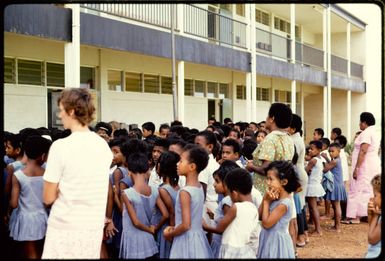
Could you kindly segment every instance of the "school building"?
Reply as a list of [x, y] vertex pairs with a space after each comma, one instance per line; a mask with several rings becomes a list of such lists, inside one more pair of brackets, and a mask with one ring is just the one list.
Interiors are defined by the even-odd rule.
[[[90, 88], [97, 103], [97, 120], [142, 124], [147, 121], [153, 121], [158, 128], [161, 123], [170, 123], [173, 119], [171, 27], [174, 27], [175, 42], [177, 101], [177, 119], [187, 126], [202, 129], [206, 127], [208, 117], [214, 116], [219, 121], [229, 116], [233, 121], [264, 121], [271, 103], [280, 102], [288, 104], [304, 121], [305, 140], [312, 139], [313, 128], [322, 127], [328, 137], [333, 127], [340, 127], [349, 140], [353, 138], [359, 122], [359, 114], [363, 111], [378, 110], [381, 114], [381, 52], [380, 9], [372, 4], [350, 5], [334, 4], [147, 4], [28, 4], [7, 6], [4, 11], [4, 130], [17, 131], [24, 127], [59, 126], [56, 99], [59, 91], [66, 86]], [[377, 12], [364, 12], [368, 6]], [[374, 113], [377, 119], [382, 115]]]

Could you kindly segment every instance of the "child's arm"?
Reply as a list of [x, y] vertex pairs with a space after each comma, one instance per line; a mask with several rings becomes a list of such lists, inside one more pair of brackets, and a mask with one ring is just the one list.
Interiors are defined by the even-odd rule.
[[275, 225], [279, 220], [287, 211], [287, 206], [283, 204], [278, 204], [278, 205], [270, 214], [270, 205], [272, 201], [278, 198], [277, 192], [273, 191], [267, 191], [265, 194], [262, 204], [263, 205], [262, 212], [262, 226], [266, 229], [268, 229]]
[[170, 226], [174, 226], [175, 224], [175, 216], [173, 203], [171, 197], [168, 192], [164, 189], [159, 189], [159, 195], [161, 199], [166, 207], [169, 215], [169, 224]]
[[166, 222], [169, 218], [169, 213], [165, 205], [160, 197], [161, 196], [158, 196], [156, 201], [156, 205], [159, 209], [162, 215], [162, 217], [158, 224], [155, 227], [155, 232], [157, 232]]
[[119, 182], [123, 177], [122, 171], [118, 168], [116, 168], [113, 173], [113, 184], [115, 187], [116, 188], [114, 194], [115, 192], [118, 196], [120, 195], [120, 191]]
[[305, 170], [308, 174], [309, 176], [310, 174], [310, 172], [313, 167], [316, 163], [316, 159], [314, 158], [312, 158], [308, 163], [306, 167], [305, 166]]
[[208, 232], [213, 233], [222, 234], [232, 221], [235, 219], [236, 215], [236, 206], [234, 203], [229, 209], [227, 212], [217, 225], [216, 227], [211, 227], [204, 223], [202, 228]]
[[[123, 204], [124, 204], [122, 196], [122, 192], [129, 187], [123, 182], [121, 182], [119, 183], [120, 195], [119, 195], [116, 193], [114, 193], [114, 201], [116, 205], [120, 212], [122, 212], [123, 208]], [[115, 189], [116, 191], [116, 188]]]
[[133, 225], [137, 228], [146, 232], [153, 234], [155, 233], [155, 227], [153, 226], [147, 226], [140, 222], [140, 220], [138, 219], [133, 206], [132, 205], [126, 194], [122, 193], [122, 198], [124, 203], [127, 208], [127, 211], [129, 216], [131, 220]]
[[10, 207], [15, 208], [19, 207], [18, 206], [18, 204], [20, 189], [20, 185], [15, 175], [12, 175], [12, 187], [10, 203]]
[[14, 169], [12, 165], [8, 164], [6, 168], [7, 173], [8, 173], [5, 184], [5, 194], [8, 195], [12, 192], [11, 191], [13, 184], [13, 177]]
[[381, 210], [377, 210], [379, 209], [375, 207], [373, 200], [373, 198], [372, 197], [369, 201], [368, 206], [368, 220], [369, 224], [368, 235], [368, 243], [372, 245], [378, 243], [381, 239], [381, 222], [377, 223], [380, 216]]
[[330, 170], [334, 168], [337, 164], [336, 160], [332, 159], [334, 160], [332, 160], [325, 164], [324, 168], [323, 169], [323, 173], [325, 173]]
[[183, 233], [190, 229], [191, 225], [191, 217], [190, 208], [191, 198], [190, 194], [186, 191], [182, 190], [179, 195], [180, 199], [180, 203], [182, 212], [182, 223], [180, 224], [176, 227], [172, 229], [167, 229], [171, 227], [166, 228], [164, 232], [164, 236], [166, 239], [170, 239]]
[[112, 220], [112, 215], [114, 198], [114, 194], [111, 182], [109, 182], [108, 187], [108, 197], [107, 202], [106, 213], [105, 218], [106, 216], [105, 224], [106, 228], [105, 229], [106, 236], [111, 237], [115, 235], [115, 231], [118, 232], [118, 231], [114, 225], [113, 221]]
[[204, 200], [206, 200], [207, 186], [207, 184], [203, 182], [200, 182], [200, 183], [202, 186], [204, 193]]

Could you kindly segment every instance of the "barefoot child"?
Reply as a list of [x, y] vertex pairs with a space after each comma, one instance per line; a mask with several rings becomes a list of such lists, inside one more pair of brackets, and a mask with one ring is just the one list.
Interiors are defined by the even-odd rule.
[[373, 189], [374, 197], [369, 200], [368, 207], [368, 219], [369, 223], [368, 240], [369, 245], [367, 254], [366, 254], [365, 258], [376, 258], [380, 255], [381, 251], [381, 224], [382, 220], [381, 215], [381, 175], [376, 175], [371, 182]]

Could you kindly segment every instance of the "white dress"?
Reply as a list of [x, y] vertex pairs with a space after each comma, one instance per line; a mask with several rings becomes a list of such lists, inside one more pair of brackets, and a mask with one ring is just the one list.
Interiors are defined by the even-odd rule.
[[223, 234], [222, 239], [222, 243], [219, 252], [219, 258], [255, 258], [258, 250], [259, 240], [259, 234], [261, 230], [260, 225], [258, 221], [258, 210], [255, 205], [251, 202], [246, 201], [244, 202], [238, 202], [234, 203], [236, 206], [236, 217], [226, 229]]
[[323, 166], [321, 158], [315, 157], [313, 158], [316, 159], [316, 164], [312, 167], [310, 177], [309, 175], [308, 181], [308, 185], [306, 197], [321, 197], [325, 195], [325, 192], [323, 188], [321, 183], [323, 175]]

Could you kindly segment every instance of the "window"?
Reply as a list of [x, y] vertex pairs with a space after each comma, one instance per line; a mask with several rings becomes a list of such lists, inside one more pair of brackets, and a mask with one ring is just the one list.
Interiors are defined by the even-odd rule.
[[140, 73], [136, 73], [126, 72], [125, 75], [125, 90], [131, 92], [141, 92], [141, 75]]
[[18, 72], [18, 83], [21, 84], [40, 85], [44, 85], [44, 71], [43, 62], [36, 61], [24, 60], [20, 59], [17, 66]]
[[16, 83], [16, 79], [15, 60], [14, 58], [4, 58], [4, 83], [10, 83], [14, 84]]
[[193, 88], [193, 80], [191, 79], [185, 79], [184, 82], [184, 88], [185, 96], [192, 96], [194, 95]]
[[245, 5], [243, 4], [236, 4], [236, 14], [240, 16], [245, 16]]
[[289, 91], [275, 90], [275, 102], [286, 103], [284, 104], [290, 105], [291, 101], [291, 92]]
[[269, 89], [267, 88], [263, 88], [257, 87], [257, 92], [256, 99], [259, 101], [267, 101], [271, 100], [269, 98]]
[[232, 11], [231, 10], [231, 4], [219, 4], [219, 8], [222, 10]]
[[246, 86], [242, 85], [237, 85], [236, 88], [236, 95], [237, 99], [240, 99], [245, 100], [246, 98]]
[[207, 82], [207, 97], [211, 98], [215, 98], [216, 96], [216, 91], [217, 83], [213, 82]]
[[220, 83], [219, 86], [219, 98], [223, 99], [224, 98], [228, 98], [229, 96], [228, 94], [229, 84]]
[[164, 94], [172, 94], [172, 78], [170, 77], [162, 76], [161, 79], [161, 93]]
[[80, 67], [80, 88], [81, 88], [95, 89], [95, 85], [94, 87], [95, 81], [95, 68], [89, 67]]
[[121, 71], [113, 70], [108, 70], [108, 89], [113, 91], [117, 91], [119, 92], [123, 91], [122, 84], [122, 75]]
[[300, 40], [301, 38], [301, 28], [299, 26], [295, 26], [295, 36], [296, 40]]
[[160, 84], [159, 77], [158, 75], [152, 75], [144, 74], [144, 92], [149, 93], [159, 93], [160, 88]]
[[197, 97], [204, 97], [205, 95], [205, 82], [203, 81], [195, 80], [195, 89], [194, 96]]
[[256, 22], [269, 26], [270, 24], [270, 17], [269, 13], [256, 9], [255, 10], [255, 16]]
[[[274, 17], [274, 28], [283, 32], [290, 34], [291, 30], [290, 31], [291, 23], [281, 19], [277, 17]], [[302, 39], [301, 38], [301, 32], [300, 27], [296, 25], [295, 28], [295, 38], [298, 40]]]
[[62, 87], [64, 87], [64, 82], [65, 78], [64, 73], [64, 64], [51, 63], [47, 62], [46, 64], [47, 76], [47, 86]]

